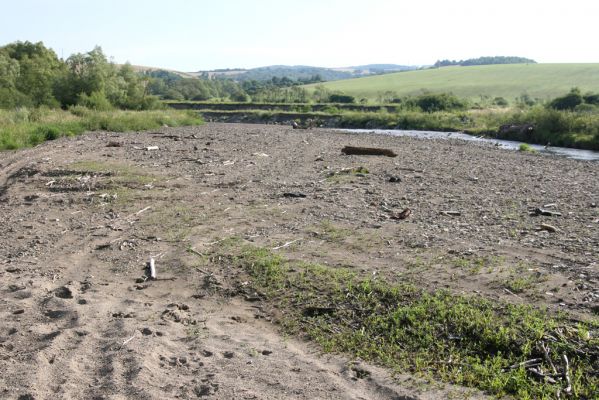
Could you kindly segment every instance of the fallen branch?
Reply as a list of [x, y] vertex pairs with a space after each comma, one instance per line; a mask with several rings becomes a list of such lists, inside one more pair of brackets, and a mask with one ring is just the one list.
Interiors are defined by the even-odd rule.
[[543, 342], [541, 342], [541, 347], [544, 353], [544, 357], [546, 361], [551, 367], [554, 374], [557, 374], [557, 370], [550, 357], [549, 352], [550, 350], [548, 345], [547, 345]]
[[539, 229], [539, 230], [543, 230], [554, 233], [555, 232], [559, 231], [558, 230], [557, 228], [551, 225], [547, 224], [540, 224]]
[[505, 369], [510, 370], [516, 369], [522, 367], [530, 367], [534, 366], [539, 365], [541, 364], [542, 360], [541, 358], [536, 358], [528, 360], [527, 360], [513, 365]]
[[535, 368], [527, 368], [528, 372], [534, 375], [538, 378], [552, 384], [554, 384], [558, 382], [552, 377], [550, 375], [544, 374], [537, 369]]

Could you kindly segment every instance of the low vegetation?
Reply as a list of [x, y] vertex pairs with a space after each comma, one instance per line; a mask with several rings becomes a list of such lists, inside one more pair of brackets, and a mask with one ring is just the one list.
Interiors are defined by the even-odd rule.
[[198, 125], [204, 121], [195, 113], [186, 111], [168, 110], [134, 111], [119, 110], [103, 111], [92, 110], [81, 106], [76, 106], [67, 111], [58, 109], [40, 108], [33, 109], [21, 108], [11, 111], [0, 109], [0, 150], [9, 150], [34, 146], [48, 140], [53, 140], [63, 136], [72, 136], [80, 134], [86, 131], [94, 131], [99, 130], [121, 132], [154, 129], [164, 126]]
[[220, 259], [242, 266], [249, 276], [251, 288], [281, 310], [280, 324], [291, 334], [305, 334], [321, 345], [325, 351], [346, 353], [362, 359], [375, 361], [399, 372], [408, 371], [483, 390], [499, 396], [509, 394], [524, 399], [547, 399], [569, 394], [571, 398], [592, 398], [599, 389], [599, 379], [596, 372], [599, 368], [597, 323], [574, 323], [559, 315], [548, 315], [548, 311], [490, 301], [478, 296], [457, 295], [446, 291], [425, 291], [409, 285], [389, 283], [381, 279], [359, 276], [347, 270], [326, 266], [288, 261], [266, 249], [243, 245], [237, 240], [221, 241]]
[[[284, 122], [297, 119], [313, 119], [317, 125], [346, 128], [427, 130], [436, 131], [456, 131], [495, 138], [547, 145], [599, 150], [599, 95], [592, 92], [583, 93], [575, 87], [567, 94], [546, 102], [537, 102], [524, 95], [511, 107], [502, 97], [487, 99], [485, 104], [474, 103], [449, 93], [427, 94], [394, 99], [394, 103], [374, 105], [350, 103], [199, 103], [170, 103], [174, 107], [201, 110], [205, 116], [229, 120], [239, 119], [252, 122]], [[344, 96], [329, 94], [323, 98], [340, 101]]]

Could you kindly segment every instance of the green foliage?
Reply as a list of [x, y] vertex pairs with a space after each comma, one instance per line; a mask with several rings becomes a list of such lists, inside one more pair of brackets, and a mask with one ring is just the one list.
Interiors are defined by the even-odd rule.
[[458, 61], [442, 60], [438, 60], [434, 65], [434, 67], [440, 67], [456, 65], [465, 66], [481, 65], [504, 64], [508, 64], [537, 63], [534, 60], [522, 57], [515, 57], [496, 56], [492, 57], [481, 57], [477, 58]]
[[536, 150], [530, 146], [530, 145], [526, 143], [522, 143], [521, 145], [520, 143], [518, 150], [521, 152], [536, 152]]
[[328, 101], [332, 103], [353, 103], [355, 102], [355, 98], [353, 96], [342, 94], [331, 94], [329, 97]]
[[0, 150], [9, 150], [34, 146], [48, 140], [54, 140], [60, 137], [77, 135], [86, 131], [103, 130], [119, 132], [155, 129], [165, 125], [173, 126], [197, 125], [203, 123], [196, 113], [172, 110], [148, 111], [101, 111], [89, 109], [81, 106], [75, 106], [68, 111], [60, 110], [38, 109], [33, 110], [22, 108], [12, 111], [0, 110]]
[[103, 92], [99, 91], [95, 91], [88, 95], [85, 93], [81, 93], [78, 100], [77, 104], [87, 108], [99, 111], [107, 111], [113, 109], [112, 105]]
[[571, 90], [568, 94], [558, 97], [554, 99], [549, 103], [549, 107], [558, 110], [574, 110], [576, 106], [577, 106], [583, 103], [583, 98], [579, 90], [575, 88]]
[[584, 102], [588, 104], [599, 105], [599, 94], [589, 93], [588, 93], [583, 96], [583, 98]]
[[29, 103], [35, 106], [44, 105], [54, 106], [58, 105], [53, 93], [55, 82], [64, 70], [64, 66], [52, 50], [45, 48], [42, 42], [35, 43], [25, 41], [13, 43], [0, 48], [0, 87], [4, 86], [15, 97], [17, 105], [24, 105], [23, 96], [27, 98]]
[[[596, 322], [574, 324], [561, 316], [552, 316], [545, 310], [487, 300], [481, 297], [454, 294], [447, 291], [424, 291], [409, 285], [389, 283], [369, 277], [361, 278], [344, 269], [288, 261], [266, 249], [246, 246], [239, 251], [232, 246], [222, 247], [236, 263], [241, 264], [249, 275], [251, 288], [266, 294], [268, 300], [280, 310], [280, 322], [291, 334], [307, 333], [309, 338], [319, 343], [325, 351], [343, 352], [365, 360], [373, 360], [396, 370], [432, 375], [441, 380], [480, 389], [499, 396], [512, 395], [521, 398], [550, 399], [566, 383], [557, 375], [555, 384], [539, 380], [517, 365], [524, 361], [539, 357], [543, 369], [551, 370], [551, 363], [561, 368], [560, 356], [566, 353], [570, 361], [573, 398], [592, 398], [599, 389], [599, 378], [596, 373], [599, 366], [596, 351], [599, 342], [596, 336], [599, 326]], [[547, 361], [541, 346], [549, 342], [552, 361]]]
[[452, 94], [444, 93], [439, 94], [428, 94], [422, 95], [412, 100], [415, 105], [419, 107], [422, 111], [427, 112], [449, 111], [456, 110], [461, 110], [466, 108], [466, 102]]
[[131, 66], [127, 64], [119, 67], [108, 61], [101, 48], [97, 47], [85, 54], [74, 54], [65, 61], [59, 60], [52, 50], [45, 47], [42, 43], [16, 42], [0, 48], [0, 108], [27, 107], [44, 105], [52, 107], [67, 107], [78, 103], [99, 110], [107, 110], [113, 107], [138, 110], [155, 108], [159, 105], [157, 99], [147, 93], [147, 80], [135, 72]]
[[494, 98], [492, 104], [495, 105], [503, 107], [505, 107], [509, 105], [508, 101], [504, 98], [499, 96]]

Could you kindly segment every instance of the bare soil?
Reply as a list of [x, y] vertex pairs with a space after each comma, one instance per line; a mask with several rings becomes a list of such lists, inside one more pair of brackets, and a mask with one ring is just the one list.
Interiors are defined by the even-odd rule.
[[[262, 125], [208, 124], [200, 127], [168, 128], [146, 133], [96, 133], [49, 142], [33, 149], [0, 153], [0, 399], [155, 399], [178, 398], [257, 399], [390, 399], [483, 397], [479, 393], [390, 372], [356, 360], [323, 354], [311, 344], [280, 334], [270, 305], [241, 296], [233, 290], [246, 278], [239, 266], [213, 259], [220, 241], [233, 237], [277, 252], [287, 258], [349, 268], [393, 281], [411, 283], [432, 289], [445, 288], [457, 293], [478, 293], [490, 299], [548, 307], [548, 312], [563, 311], [579, 320], [596, 319], [599, 312], [599, 164], [509, 151], [458, 141], [436, 141]], [[345, 145], [388, 148], [398, 154], [397, 158], [342, 155], [341, 150]], [[158, 281], [142, 280], [149, 257], [156, 259]], [[535, 207], [557, 212], [562, 216], [534, 215]], [[412, 211], [406, 219], [394, 219], [405, 209]]]

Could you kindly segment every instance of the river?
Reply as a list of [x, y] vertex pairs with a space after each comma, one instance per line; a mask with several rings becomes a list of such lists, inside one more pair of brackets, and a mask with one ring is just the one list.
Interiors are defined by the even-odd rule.
[[[494, 145], [501, 148], [513, 150], [518, 150], [520, 145], [524, 142], [484, 138], [456, 132], [415, 131], [411, 130], [394, 130], [372, 129], [342, 129], [342, 131], [360, 133], [372, 133], [396, 136], [404, 136], [431, 139], [457, 139]], [[561, 147], [547, 146], [528, 144], [531, 148], [537, 151], [541, 154], [550, 155], [555, 155], [573, 159], [591, 161], [599, 161], [599, 151], [585, 150]]]

